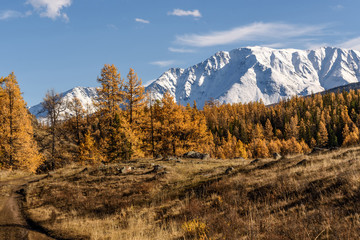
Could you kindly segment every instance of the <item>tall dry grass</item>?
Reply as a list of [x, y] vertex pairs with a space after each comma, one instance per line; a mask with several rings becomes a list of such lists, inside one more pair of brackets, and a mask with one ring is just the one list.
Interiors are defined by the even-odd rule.
[[[121, 164], [87, 168], [74, 166], [52, 173], [50, 177], [28, 187], [27, 196], [28, 213], [34, 220], [62, 236], [71, 237], [75, 239], [269, 239], [360, 239], [360, 147], [350, 147], [318, 154], [288, 156], [279, 160], [263, 159], [253, 164], [250, 160], [203, 160], [159, 161], [142, 159], [130, 164]], [[136, 168], [128, 173], [118, 173], [124, 165]], [[157, 172], [152, 171], [155, 164], [165, 167]], [[226, 175], [225, 170], [231, 166], [235, 168]]]

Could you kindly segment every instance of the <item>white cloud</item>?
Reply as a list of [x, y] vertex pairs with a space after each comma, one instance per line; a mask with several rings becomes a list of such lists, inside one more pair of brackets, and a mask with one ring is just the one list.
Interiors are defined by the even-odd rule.
[[135, 18], [135, 21], [138, 22], [148, 24], [150, 23], [150, 21], [139, 18]]
[[169, 47], [168, 49], [170, 52], [183, 53], [192, 53], [196, 51], [192, 49], [178, 48]]
[[26, 12], [25, 14], [17, 11], [9, 10], [4, 11], [0, 12], [0, 20], [5, 20], [13, 18], [21, 18], [29, 16], [32, 14], [30, 11]]
[[62, 10], [63, 8], [71, 6], [72, 2], [72, 0], [27, 0], [27, 2], [25, 3], [32, 5], [35, 10], [39, 13], [41, 17], [46, 17], [50, 18], [54, 20], [57, 18], [62, 18], [66, 21], [70, 20], [69, 19], [66, 13], [63, 13]]
[[230, 30], [213, 32], [206, 34], [194, 34], [178, 36], [176, 38], [176, 42], [183, 45], [202, 47], [221, 45], [244, 41], [258, 41], [281, 40], [293, 38], [297, 37], [314, 36], [322, 34], [325, 27], [320, 25], [314, 26], [305, 26], [295, 25], [280, 23], [264, 23], [261, 22], [235, 28]]
[[167, 60], [165, 61], [158, 61], [150, 62], [150, 64], [155, 65], [162, 67], [166, 67], [172, 65], [176, 63], [176, 61], [172, 60]]
[[191, 11], [191, 10], [174, 9], [172, 12], [168, 12], [168, 15], [181, 16], [192, 16], [196, 18], [198, 18], [202, 17], [202, 16], [199, 10], [196, 9]]
[[354, 38], [340, 44], [338, 45], [341, 47], [349, 49], [358, 50], [360, 51], [360, 37], [356, 37], [358, 38]]

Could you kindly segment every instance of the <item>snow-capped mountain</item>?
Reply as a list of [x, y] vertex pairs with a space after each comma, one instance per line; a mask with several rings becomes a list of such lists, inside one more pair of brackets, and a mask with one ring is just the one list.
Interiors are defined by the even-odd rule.
[[[60, 108], [66, 109], [59, 114], [61, 114], [60, 118], [62, 118], [67, 114], [72, 115], [72, 112], [66, 107], [67, 103], [71, 102], [75, 97], [79, 99], [84, 109], [90, 113], [94, 112], [95, 111], [94, 102], [97, 96], [96, 88], [94, 87], [76, 87], [60, 94], [62, 100], [62, 107]], [[36, 105], [29, 108], [29, 111], [39, 119], [45, 119], [47, 115], [47, 113], [44, 109], [42, 105], [42, 103]]]
[[[198, 107], [203, 107], [206, 101], [213, 99], [217, 100], [221, 103], [232, 103], [257, 101], [261, 100], [266, 104], [275, 103], [282, 99], [297, 95], [303, 96], [346, 85], [352, 83], [360, 82], [360, 52], [351, 50], [329, 47], [325, 47], [314, 50], [274, 49], [264, 47], [249, 47], [231, 50], [230, 52], [222, 51], [202, 62], [186, 69], [173, 68], [164, 73], [147, 87], [145, 91], [150, 91], [155, 98], [160, 99], [167, 90], [179, 102], [184, 105], [196, 101]], [[82, 87], [76, 87], [61, 94], [64, 105], [75, 97], [81, 100], [82, 105], [91, 111], [95, 110], [93, 100], [97, 97], [96, 88]], [[28, 109], [39, 119], [45, 118], [47, 114], [40, 103]], [[71, 114], [70, 110], [66, 109], [62, 114]], [[348, 88], [352, 88], [351, 84]]]
[[266, 104], [276, 103], [281, 99], [297, 95], [306, 95], [319, 92], [350, 83], [359, 82], [360, 78], [360, 52], [356, 51], [330, 47], [325, 47], [314, 50], [274, 49], [263, 47], [249, 47], [231, 50], [230, 52], [222, 51], [202, 62], [186, 69], [174, 68], [169, 70], [148, 86], [146, 90], [151, 90], [155, 97], [160, 98], [167, 90], [181, 104], [192, 104], [194, 99], [201, 108], [207, 100], [215, 99], [222, 103], [232, 103], [257, 101], [261, 99]]

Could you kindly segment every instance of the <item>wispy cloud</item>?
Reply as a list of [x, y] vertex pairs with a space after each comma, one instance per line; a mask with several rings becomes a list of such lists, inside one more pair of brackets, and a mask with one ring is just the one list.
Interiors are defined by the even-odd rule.
[[340, 10], [344, 9], [344, 6], [340, 4], [332, 6], [330, 6], [331, 9], [336, 10]]
[[155, 65], [162, 67], [166, 67], [174, 64], [177, 62], [174, 60], [167, 60], [163, 61], [156, 61], [150, 62], [150, 64]]
[[192, 49], [178, 48], [169, 47], [168, 49], [170, 52], [183, 53], [192, 53], [196, 51]]
[[107, 24], [107, 28], [113, 30], [118, 30], [118, 27], [116, 25], [112, 24]]
[[50, 18], [54, 20], [58, 18], [61, 18], [66, 21], [69, 21], [67, 14], [62, 12], [63, 8], [71, 6], [72, 2], [72, 0], [27, 0], [26, 3], [31, 5], [40, 15], [42, 17], [46, 17]]
[[206, 34], [189, 34], [176, 37], [176, 42], [180, 44], [185, 45], [199, 47], [203, 47], [227, 44], [244, 41], [257, 41], [282, 40], [291, 38], [321, 35], [325, 27], [320, 25], [308, 26], [298, 25], [294, 25], [282, 23], [265, 23], [259, 22], [248, 25], [235, 28], [230, 30], [213, 32]]
[[358, 50], [360, 51], [360, 37], [356, 37], [358, 38], [354, 38], [344, 42], [338, 45], [341, 47], [349, 49]]
[[150, 21], [143, 19], [139, 18], [135, 18], [135, 21], [138, 22], [146, 24], [149, 24], [150, 22]]
[[196, 18], [198, 18], [202, 17], [202, 16], [199, 10], [195, 9], [196, 10], [187, 10], [179, 9], [175, 9], [171, 12], [168, 12], [168, 15], [181, 16], [192, 16]]
[[11, 10], [7, 10], [5, 11], [1, 11], [0, 14], [0, 20], [5, 20], [13, 18], [21, 18], [30, 16], [32, 14], [31, 11], [25, 12], [27, 13], [23, 13], [16, 11]]

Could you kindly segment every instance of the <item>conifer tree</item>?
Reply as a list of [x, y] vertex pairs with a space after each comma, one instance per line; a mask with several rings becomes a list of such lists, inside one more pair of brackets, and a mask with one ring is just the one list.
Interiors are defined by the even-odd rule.
[[359, 142], [359, 129], [354, 125], [353, 124], [352, 129], [351, 133], [347, 125], [348, 124], [346, 124], [343, 131], [343, 136], [344, 140], [342, 145], [345, 146], [353, 145]]
[[123, 80], [118, 72], [117, 68], [113, 65], [105, 64], [101, 71], [101, 77], [98, 77], [98, 81], [101, 85], [101, 87], [97, 88], [98, 97], [97, 100], [97, 106], [99, 110], [101, 117], [101, 123], [103, 127], [103, 134], [107, 135], [106, 134], [115, 118], [115, 115], [119, 113], [120, 109], [120, 105], [123, 104]]
[[326, 146], [328, 142], [328, 133], [325, 125], [323, 121], [320, 121], [319, 125], [319, 129], [317, 135], [317, 144], [322, 147]]
[[88, 130], [84, 137], [84, 138], [80, 144], [79, 153], [80, 151], [79, 157], [79, 161], [84, 164], [99, 164], [102, 160], [103, 162], [103, 157], [101, 153], [96, 146], [94, 138], [91, 136], [91, 132]]
[[137, 153], [138, 154], [143, 155], [141, 152], [141, 143], [144, 138], [144, 134], [142, 131], [142, 127], [145, 124], [144, 119], [145, 93], [145, 89], [140, 78], [139, 80], [137, 75], [131, 67], [127, 76], [127, 80], [124, 84], [124, 103], [127, 119], [132, 132], [133, 132], [133, 136], [137, 138], [130, 142], [130, 153], [133, 154]]
[[145, 93], [144, 95], [145, 90], [144, 86], [142, 84], [142, 80], [137, 78], [139, 77], [137, 75], [132, 68], [130, 68], [130, 70], [127, 76], [127, 80], [124, 84], [124, 93], [125, 105], [128, 115], [130, 125], [132, 125], [134, 118], [134, 117], [138, 116], [144, 106], [145, 102], [144, 101]]
[[26, 105], [21, 95], [20, 89], [14, 73], [11, 73], [8, 77], [0, 79], [0, 120], [1, 118], [0, 127], [0, 167], [18, 169], [26, 169], [34, 172], [42, 162], [42, 158], [38, 152], [37, 145], [33, 137], [33, 129], [31, 123], [31, 117], [27, 110]]
[[265, 136], [267, 140], [271, 140], [272, 139], [274, 134], [273, 132], [273, 128], [271, 123], [269, 119], [268, 118], [265, 124]]
[[123, 113], [119, 107], [124, 103], [124, 93], [123, 89], [124, 85], [123, 80], [118, 72], [117, 68], [113, 65], [105, 64], [101, 72], [101, 77], [98, 78], [98, 82], [102, 85], [97, 90], [98, 95], [97, 102], [97, 106], [98, 110], [97, 114], [98, 118], [99, 139], [102, 149], [106, 156], [108, 161], [114, 161], [125, 157], [124, 152], [127, 147], [128, 141], [122, 141], [124, 138], [122, 130], [123, 129]]
[[156, 117], [156, 123], [155, 121], [154, 126], [156, 133], [156, 138], [158, 141], [159, 147], [158, 152], [167, 155], [177, 155], [180, 145], [180, 141], [183, 134], [182, 130], [184, 126], [181, 107], [175, 103], [173, 98], [170, 93], [166, 92], [163, 97], [161, 101], [157, 104]]

